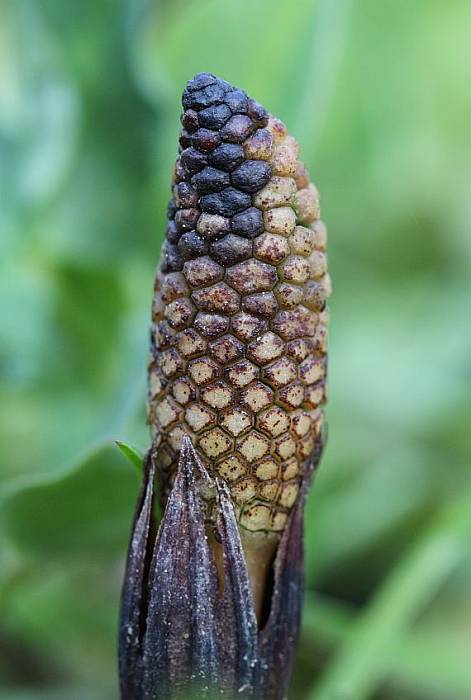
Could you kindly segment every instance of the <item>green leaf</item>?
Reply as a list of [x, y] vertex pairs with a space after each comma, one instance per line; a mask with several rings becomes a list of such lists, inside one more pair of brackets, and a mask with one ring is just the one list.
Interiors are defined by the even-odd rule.
[[115, 442], [117, 446], [125, 457], [135, 466], [139, 474], [143, 473], [142, 472], [144, 458], [144, 454], [138, 449], [122, 441], [116, 440]]
[[[121, 583], [121, 566], [101, 561], [92, 562], [77, 558], [76, 562], [47, 562], [47, 566], [26, 566], [9, 584], [7, 589], [2, 589], [1, 602], [2, 629], [5, 639], [17, 637], [22, 640], [22, 648], [29, 649], [40, 648], [43, 659], [49, 658], [59, 673], [74, 668], [74, 682], [88, 683], [92, 679], [106, 681], [115, 678], [116, 621], [118, 616], [119, 594]], [[14, 663], [8, 678], [16, 680]], [[63, 639], [69, 639], [70, 643], [64, 647]]]
[[137, 496], [138, 482], [135, 472], [129, 469], [112, 446], [106, 445], [96, 449], [69, 471], [53, 478], [32, 479], [25, 485], [19, 485], [5, 497], [2, 509], [2, 522], [4, 533], [13, 546], [23, 554], [48, 559], [57, 559], [82, 557], [86, 559], [111, 559], [125, 552], [129, 535], [133, 510]]

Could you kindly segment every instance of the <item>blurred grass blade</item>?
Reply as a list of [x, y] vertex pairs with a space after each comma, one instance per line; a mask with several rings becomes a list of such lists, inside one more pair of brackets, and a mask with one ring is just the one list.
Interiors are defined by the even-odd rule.
[[424, 534], [420, 536], [389, 576], [365, 611], [354, 624], [351, 635], [343, 644], [328, 667], [325, 675], [308, 696], [310, 700], [331, 700], [335, 698], [358, 700], [369, 698], [385, 674], [394, 648], [420, 612], [432, 599], [456, 566], [468, 555], [471, 530], [471, 493], [466, 493], [464, 497], [454, 501], [441, 512]]
[[[386, 684], [394, 689], [409, 689], [423, 697], [431, 695], [446, 696], [447, 691], [455, 697], [471, 697], [471, 669], [468, 656], [462, 653], [456, 648], [450, 648], [448, 642], [431, 634], [425, 633], [420, 630], [411, 632], [402, 637], [391, 652], [386, 673]], [[302, 643], [310, 655], [317, 653], [319, 647], [330, 650], [342, 645], [351, 638], [355, 624], [356, 612], [353, 607], [321, 596], [311, 594], [306, 597], [303, 615]]]
[[115, 442], [117, 446], [122, 453], [131, 463], [137, 469], [139, 474], [141, 474], [143, 466], [144, 458], [144, 454], [138, 449], [127, 443], [117, 440]]
[[223, 627], [229, 627], [230, 633], [225, 633], [221, 651], [223, 667], [228, 675], [229, 682], [237, 689], [239, 695], [245, 688], [250, 698], [252, 690], [259, 682], [257, 623], [251, 586], [237, 522], [229, 490], [221, 479], [216, 479], [218, 509], [217, 528], [222, 545], [224, 589], [223, 594], [218, 601], [216, 609], [218, 618]]
[[314, 13], [311, 45], [302, 98], [297, 112], [295, 126], [293, 130], [303, 147], [304, 157], [307, 162], [312, 162], [312, 158], [326, 120], [334, 94], [341, 63], [345, 51], [354, 0], [320, 0]]

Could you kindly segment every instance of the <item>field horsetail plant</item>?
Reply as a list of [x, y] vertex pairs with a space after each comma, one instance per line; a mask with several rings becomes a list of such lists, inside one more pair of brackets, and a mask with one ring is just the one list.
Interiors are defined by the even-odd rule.
[[[325, 400], [327, 299], [331, 287], [326, 268], [326, 228], [319, 218], [319, 196], [298, 156], [298, 144], [281, 123], [243, 91], [206, 72], [191, 80], [184, 91], [179, 155], [175, 165], [166, 236], [153, 297], [148, 390], [148, 413], [153, 442], [145, 461], [143, 483], [134, 521], [122, 598], [119, 650], [122, 699], [126, 700], [217, 697], [274, 700], [285, 699], [296, 649], [303, 593], [303, 509], [312, 474], [319, 461], [325, 436], [322, 406]], [[157, 523], [157, 497], [165, 512]]]

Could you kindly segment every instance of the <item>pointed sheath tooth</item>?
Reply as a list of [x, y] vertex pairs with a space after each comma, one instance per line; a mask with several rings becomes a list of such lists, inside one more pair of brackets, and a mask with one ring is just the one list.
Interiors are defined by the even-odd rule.
[[287, 696], [288, 688], [297, 651], [304, 591], [304, 514], [305, 502], [313, 474], [320, 460], [324, 442], [323, 438], [312, 458], [296, 503], [288, 518], [274, 562], [274, 579], [270, 610], [267, 621], [259, 636], [259, 647], [261, 675], [260, 680], [260, 697], [264, 700], [284, 700]]
[[212, 483], [194, 451], [187, 436], [183, 441], [178, 471], [159, 530], [149, 573], [146, 631], [143, 643], [143, 697], [155, 700], [166, 700], [179, 689], [190, 694], [203, 692], [203, 688], [217, 685], [220, 675], [220, 647], [215, 609], [217, 590], [216, 572], [206, 537], [203, 502], [199, 493], [201, 483], [211, 487]]
[[[184, 437], [178, 471], [159, 530], [149, 571], [144, 571], [145, 553], [148, 533], [153, 471], [149, 471], [138, 511], [132, 543], [122, 624], [123, 652], [126, 661], [123, 666], [122, 699], [170, 700], [175, 697], [206, 697], [206, 693], [221, 693], [228, 698], [258, 698], [259, 665], [258, 658], [258, 631], [250, 584], [235, 514], [227, 487], [219, 478], [216, 483], [218, 511], [216, 527], [222, 550], [223, 580], [219, 585], [213, 554], [208, 545], [204, 517], [204, 504], [200, 494], [201, 489], [211, 489], [214, 485], [193, 449], [189, 437]], [[130, 622], [136, 634], [130, 635]], [[146, 611], [145, 630], [142, 619]]]
[[145, 461], [143, 482], [136, 509], [129, 548], [121, 600], [118, 649], [120, 682], [122, 697], [127, 700], [137, 700], [141, 697], [142, 679], [141, 649], [143, 628], [144, 628], [147, 569], [152, 549], [149, 544], [152, 514], [153, 486], [155, 470], [150, 451]]
[[290, 514], [278, 548], [274, 568], [274, 587], [271, 600], [271, 608], [268, 620], [260, 634], [261, 696], [264, 700], [284, 700], [287, 696], [287, 692], [297, 648], [304, 589], [304, 562], [303, 539], [304, 520], [303, 515], [304, 505], [299, 499]]
[[224, 589], [217, 608], [222, 640], [222, 660], [225, 673], [231, 674], [225, 678], [228, 686], [236, 689], [238, 698], [257, 697], [259, 675], [260, 669], [258, 655], [258, 630], [251, 587], [235, 514], [228, 488], [221, 479], [216, 479], [218, 516], [216, 525], [223, 551]]

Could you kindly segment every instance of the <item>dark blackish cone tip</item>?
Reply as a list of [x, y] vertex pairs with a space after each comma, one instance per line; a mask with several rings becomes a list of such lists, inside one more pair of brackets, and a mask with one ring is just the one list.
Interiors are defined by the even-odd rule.
[[[200, 72], [188, 81], [182, 95], [182, 104], [185, 111], [190, 111], [189, 115], [182, 118], [183, 125], [190, 130], [194, 130], [196, 121], [202, 126], [211, 129], [221, 129], [232, 115], [247, 115], [255, 125], [263, 125], [269, 117], [266, 109], [256, 101], [248, 96], [242, 89], [233, 86], [228, 82], [208, 72]], [[195, 111], [200, 115], [194, 116]]]
[[[272, 175], [272, 167], [266, 162], [246, 159], [242, 143], [252, 134], [268, 123], [268, 112], [244, 92], [211, 73], [201, 72], [189, 80], [182, 95], [183, 113], [181, 119], [183, 128], [180, 134], [180, 156], [177, 160], [174, 172], [174, 197], [168, 211], [167, 239], [163, 252], [161, 270], [164, 274], [182, 271], [185, 262], [214, 252], [209, 243], [230, 233], [216, 254], [218, 260], [245, 260], [249, 255], [248, 247], [233, 235], [251, 239], [264, 230], [262, 212], [253, 206], [253, 195], [266, 186]], [[211, 217], [220, 217], [227, 222], [227, 229], [216, 233], [204, 230], [195, 235], [201, 213]], [[236, 249], [231, 252], [229, 246], [236, 243]]]

